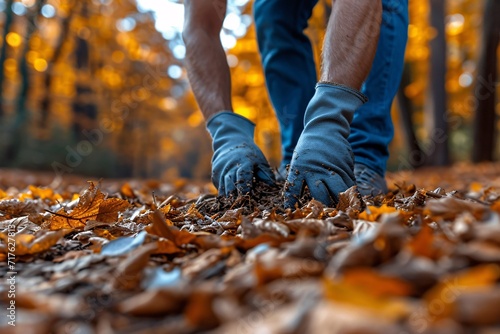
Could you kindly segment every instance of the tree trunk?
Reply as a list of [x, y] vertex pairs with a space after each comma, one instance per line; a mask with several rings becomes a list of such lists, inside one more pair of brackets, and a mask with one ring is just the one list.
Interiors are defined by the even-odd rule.
[[5, 154], [6, 160], [13, 161], [16, 157], [20, 150], [20, 146], [21, 142], [20, 138], [23, 134], [22, 128], [27, 125], [28, 115], [26, 104], [30, 87], [30, 80], [27, 59], [27, 54], [30, 49], [29, 43], [33, 34], [36, 30], [36, 19], [45, 0], [37, 0], [33, 8], [29, 9], [26, 18], [27, 24], [24, 41], [19, 63], [19, 72], [21, 79], [21, 83], [15, 105], [16, 106], [14, 118], [12, 124], [10, 124], [7, 130], [10, 133]]
[[483, 21], [482, 43], [475, 88], [474, 95], [476, 101], [475, 120], [474, 119], [473, 149], [472, 158], [473, 162], [489, 161], [493, 161], [495, 152], [495, 141], [496, 121], [495, 106], [497, 74], [497, 49], [499, 44], [500, 32], [500, 0], [487, 0], [484, 12]]
[[449, 150], [448, 146], [449, 140], [447, 114], [447, 97], [445, 83], [447, 66], [446, 61], [445, 11], [446, 0], [430, 0], [431, 9], [430, 20], [431, 25], [435, 30], [437, 34], [435, 38], [431, 40], [430, 45], [431, 50], [430, 65], [430, 105], [432, 113], [432, 130], [430, 133], [430, 142], [425, 150], [429, 157], [428, 161], [430, 165], [439, 166], [444, 166], [449, 164]]
[[51, 105], [52, 101], [51, 88], [54, 76], [54, 67], [59, 61], [62, 55], [62, 50], [65, 42], [68, 36], [70, 24], [74, 13], [74, 8], [71, 8], [69, 13], [67, 17], [62, 20], [61, 28], [61, 32], [59, 36], [58, 40], [55, 46], [54, 51], [52, 58], [48, 62], [48, 67], [45, 74], [44, 81], [45, 93], [40, 105], [41, 115], [40, 114], [39, 124], [40, 128], [47, 128], [48, 124], [48, 120], [50, 113]]
[[[83, 132], [95, 125], [94, 123], [97, 118], [97, 106], [94, 102], [93, 90], [88, 80], [81, 80], [81, 78], [92, 77], [90, 71], [90, 45], [87, 40], [77, 36], [75, 44], [75, 66], [79, 79], [76, 84], [76, 95], [72, 104], [73, 114], [73, 124], [72, 128], [74, 136], [77, 140], [82, 140], [86, 139]], [[82, 3], [81, 16], [86, 19], [89, 17], [88, 12], [87, 3]], [[89, 75], [82, 75], [86, 73]]]
[[10, 32], [10, 28], [13, 22], [14, 16], [12, 9], [12, 5], [14, 2], [14, 0], [7, 0], [5, 10], [5, 20], [3, 33], [2, 38], [2, 46], [0, 50], [0, 118], [4, 116], [3, 95], [3, 84], [5, 76], [4, 69], [4, 64], [7, 57], [7, 48], [8, 46], [6, 42], [6, 38], [9, 32]]

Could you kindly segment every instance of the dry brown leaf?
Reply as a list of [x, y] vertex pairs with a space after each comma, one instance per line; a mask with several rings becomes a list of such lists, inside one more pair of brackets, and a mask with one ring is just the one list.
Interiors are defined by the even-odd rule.
[[129, 183], [124, 183], [120, 189], [121, 194], [126, 197], [129, 198], [136, 198], [136, 196], [133, 189], [130, 185]]
[[143, 269], [147, 266], [149, 257], [158, 249], [157, 243], [152, 243], [143, 245], [129, 253], [126, 259], [121, 262], [114, 273], [113, 287], [118, 289], [129, 290], [136, 289], [141, 282]]
[[412, 310], [410, 304], [405, 300], [401, 298], [393, 298], [381, 297], [376, 294], [372, 294], [370, 289], [366, 289], [360, 290], [358, 286], [350, 284], [342, 280], [337, 282], [326, 279], [324, 282], [326, 297], [335, 302], [349, 305], [361, 308], [375, 315], [391, 321], [396, 321], [404, 318], [409, 315]]
[[411, 285], [397, 278], [383, 275], [371, 268], [353, 268], [345, 271], [342, 275], [342, 281], [346, 284], [365, 292], [376, 297], [389, 297], [387, 296], [396, 297], [403, 297], [411, 295], [413, 289]]
[[471, 326], [489, 326], [498, 325], [500, 317], [500, 308], [498, 307], [500, 304], [500, 287], [496, 286], [495, 287], [483, 289], [478, 291], [466, 292], [462, 292], [456, 296], [454, 312], [454, 318], [459, 322]]
[[350, 217], [356, 218], [359, 213], [365, 208], [365, 204], [356, 186], [353, 186], [344, 192], [339, 194], [339, 202], [337, 206], [337, 210], [347, 212]]
[[162, 237], [172, 241], [175, 245], [179, 247], [192, 242], [197, 238], [197, 236], [186, 231], [180, 230], [172, 224], [166, 222], [162, 215], [159, 211], [155, 211], [152, 215], [152, 224], [147, 227], [146, 230], [148, 233]]
[[56, 230], [64, 228], [83, 228], [88, 220], [96, 220], [107, 223], [116, 222], [118, 217], [119, 212], [129, 207], [130, 204], [127, 201], [115, 198], [105, 200], [105, 195], [101, 192], [99, 188], [95, 186], [93, 182], [89, 182], [89, 188], [80, 196], [78, 204], [70, 213], [67, 213], [65, 209], [61, 208], [57, 213], [53, 213], [50, 223], [50, 227], [52, 230]]
[[494, 202], [491, 206], [491, 208], [492, 210], [498, 212], [496, 213], [500, 213], [500, 200], [498, 200]]
[[[435, 286], [424, 295], [424, 301], [426, 302], [428, 318], [436, 321], [450, 317], [454, 314], [456, 307], [455, 301], [461, 293], [468, 292], [479, 291], [487, 287], [493, 286], [500, 277], [500, 267], [495, 264], [488, 264], [479, 266], [469, 269], [464, 270], [456, 274], [448, 276], [442, 279], [440, 283]], [[436, 304], [439, 304], [439, 310], [436, 309]]]
[[453, 219], [458, 215], [464, 212], [469, 212], [474, 215], [477, 219], [481, 219], [482, 216], [489, 208], [485, 205], [452, 197], [446, 197], [438, 199], [432, 199], [428, 200], [423, 211], [435, 217], [439, 216], [446, 220]]
[[65, 228], [83, 228], [88, 220], [93, 219], [95, 220], [99, 212], [99, 206], [104, 200], [105, 196], [93, 182], [89, 182], [89, 188], [83, 192], [83, 193], [80, 197], [78, 204], [70, 213], [66, 213], [66, 209], [62, 208], [56, 213], [54, 213], [50, 223], [51, 230], [57, 230]]
[[152, 290], [143, 292], [133, 296], [118, 304], [118, 308], [119, 312], [136, 316], [154, 316], [163, 315], [180, 312], [183, 309], [186, 296], [186, 292], [182, 289], [162, 289], [160, 290]]
[[330, 235], [335, 233], [338, 229], [329, 219], [325, 220], [315, 219], [309, 218], [305, 218], [301, 219], [296, 219], [283, 222], [287, 226], [294, 232], [297, 233], [302, 230], [305, 230], [309, 232], [313, 235]]
[[273, 247], [277, 247], [283, 243], [287, 242], [290, 240], [279, 237], [275, 235], [270, 234], [262, 234], [254, 238], [248, 239], [244, 239], [237, 237], [235, 239], [235, 246], [242, 251], [246, 251], [255, 247], [261, 244], [268, 244]]
[[32, 200], [28, 201], [21, 201], [17, 199], [6, 199], [0, 201], [0, 211], [9, 216], [11, 216], [6, 218], [9, 219], [12, 217], [24, 216], [37, 213], [39, 205], [40, 204]]
[[153, 252], [153, 254], [173, 254], [178, 253], [183, 251], [177, 247], [173, 242], [164, 238], [159, 238], [161, 239], [157, 241], [157, 246], [158, 244], [156, 251]]
[[[9, 238], [7, 234], [3, 233], [0, 233], [0, 239], [5, 243], [0, 245], [0, 252], [5, 253], [11, 252], [16, 255], [21, 255], [34, 254], [46, 251], [56, 244], [63, 236], [70, 232], [70, 230], [60, 230], [56, 231], [39, 231], [36, 235], [28, 234], [19, 234]], [[11, 248], [9, 245], [10, 240], [10, 245], [14, 245]], [[14, 243], [11, 242], [13, 238]]]
[[211, 329], [219, 325], [220, 321], [215, 313], [213, 309], [213, 302], [216, 297], [215, 291], [212, 286], [207, 286], [205, 287], [199, 287], [194, 291], [190, 297], [184, 313], [187, 320], [191, 325], [201, 329]]
[[253, 225], [263, 233], [266, 233], [275, 234], [282, 237], [286, 238], [290, 235], [290, 231], [288, 227], [283, 223], [277, 221], [273, 221], [261, 219], [254, 219], [252, 222]]
[[204, 271], [214, 266], [221, 261], [223, 261], [229, 254], [227, 250], [215, 249], [210, 249], [194, 259], [186, 263], [182, 268], [183, 276], [190, 279], [194, 279]]
[[449, 248], [447, 241], [441, 237], [436, 237], [435, 232], [428, 224], [424, 224], [421, 228], [417, 235], [412, 238], [407, 244], [408, 249], [416, 256], [421, 256], [429, 258], [433, 260], [437, 260], [447, 253]]
[[[302, 333], [329, 334], [354, 333], [373, 334], [404, 333], [407, 331], [401, 327], [390, 318], [381, 317], [377, 311], [373, 312], [370, 308], [358, 307], [355, 305], [347, 305], [346, 303], [327, 301], [321, 301], [318, 305], [311, 310], [308, 317], [305, 328], [302, 328]], [[390, 307], [385, 306], [387, 303], [384, 304], [384, 310], [390, 310]]]
[[114, 198], [110, 198], [112, 199], [107, 199], [100, 204], [96, 220], [101, 222], [108, 223], [112, 223], [117, 221], [119, 212], [123, 211], [130, 207], [130, 203], [122, 199]]

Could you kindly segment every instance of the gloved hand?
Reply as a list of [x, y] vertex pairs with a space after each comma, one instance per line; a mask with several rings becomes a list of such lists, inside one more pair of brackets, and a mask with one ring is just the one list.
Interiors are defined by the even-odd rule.
[[366, 97], [358, 91], [345, 86], [326, 83], [319, 83], [316, 87], [316, 91], [306, 110], [304, 120], [305, 126], [294, 153], [285, 187], [285, 207], [292, 207], [298, 202], [306, 185], [309, 189], [313, 198], [329, 206], [335, 205], [338, 201], [338, 194], [355, 185], [356, 181], [353, 173], [354, 163], [354, 157], [348, 139], [350, 132], [350, 125], [355, 111], [366, 102]]
[[362, 196], [376, 196], [380, 194], [386, 194], [388, 191], [387, 184], [384, 177], [376, 172], [372, 169], [360, 163], [356, 163], [354, 167], [354, 173], [356, 180], [357, 184], [357, 188], [359, 192]]
[[254, 130], [255, 126], [252, 122], [245, 118], [232, 112], [221, 112], [211, 117], [207, 123], [207, 128], [211, 135], [213, 140], [212, 175], [212, 181], [218, 190], [220, 195], [228, 196], [236, 191], [240, 194], [245, 194], [250, 192], [254, 176], [259, 180], [272, 185], [275, 182], [274, 175], [266, 159], [261, 151], [254, 143]]

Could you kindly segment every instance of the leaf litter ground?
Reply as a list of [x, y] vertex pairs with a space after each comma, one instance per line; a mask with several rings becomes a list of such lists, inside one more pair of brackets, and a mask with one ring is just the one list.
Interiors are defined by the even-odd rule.
[[[252, 195], [233, 199], [216, 198], [209, 185], [195, 184], [181, 180], [169, 185], [153, 181], [116, 181], [84, 183], [75, 177], [48, 184], [50, 176], [8, 171], [0, 172], [0, 237], [1, 309], [0, 330], [4, 333], [192, 333], [196, 332], [217, 333], [498, 333], [500, 327], [500, 164], [459, 165], [452, 168], [390, 174], [391, 192], [384, 196], [359, 198], [353, 188], [345, 192], [337, 208], [327, 208], [315, 201], [305, 201], [295, 210], [282, 209], [280, 190], [261, 186]], [[8, 326], [7, 307], [15, 300], [16, 327]], [[9, 295], [11, 271], [15, 271], [15, 298]]]

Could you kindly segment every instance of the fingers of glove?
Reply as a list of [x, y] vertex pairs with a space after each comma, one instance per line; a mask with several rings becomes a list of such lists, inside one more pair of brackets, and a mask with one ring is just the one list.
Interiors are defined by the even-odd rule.
[[250, 191], [252, 186], [253, 176], [253, 171], [250, 165], [244, 165], [237, 170], [236, 177], [236, 188], [239, 194], [243, 194], [241, 195], [248, 194]]
[[329, 207], [335, 206], [337, 202], [336, 197], [329, 187], [329, 185], [324, 181], [320, 179], [317, 179], [309, 183], [309, 189], [313, 198], [318, 201]]
[[269, 166], [258, 166], [260, 167], [257, 167], [256, 175], [255, 173], [257, 179], [266, 183], [266, 184], [273, 185], [276, 183], [275, 175]]
[[236, 176], [233, 171], [228, 171], [224, 176], [223, 189], [219, 188], [219, 195], [221, 195], [228, 196], [237, 191], [235, 181], [236, 180]]
[[338, 202], [338, 198], [339, 193], [346, 191], [350, 186], [346, 184], [342, 178], [338, 175], [328, 177], [325, 181], [325, 179], [320, 179], [315, 182], [318, 186], [310, 188], [311, 194], [315, 199], [319, 201], [328, 206], [335, 206]]
[[282, 182], [286, 181], [287, 176], [288, 172], [288, 171], [287, 167], [281, 166], [276, 170], [275, 175], [276, 180]]
[[303, 178], [299, 177], [291, 170], [285, 183], [285, 189], [284, 193], [285, 199], [285, 203], [284, 201], [285, 208], [294, 208], [296, 203], [298, 203], [301, 197], [305, 187], [306, 182]]
[[225, 185], [223, 175], [222, 177], [223, 174], [217, 172], [213, 170], [212, 169], [212, 174], [211, 176], [212, 182], [217, 189], [220, 196], [221, 195], [225, 195]]

